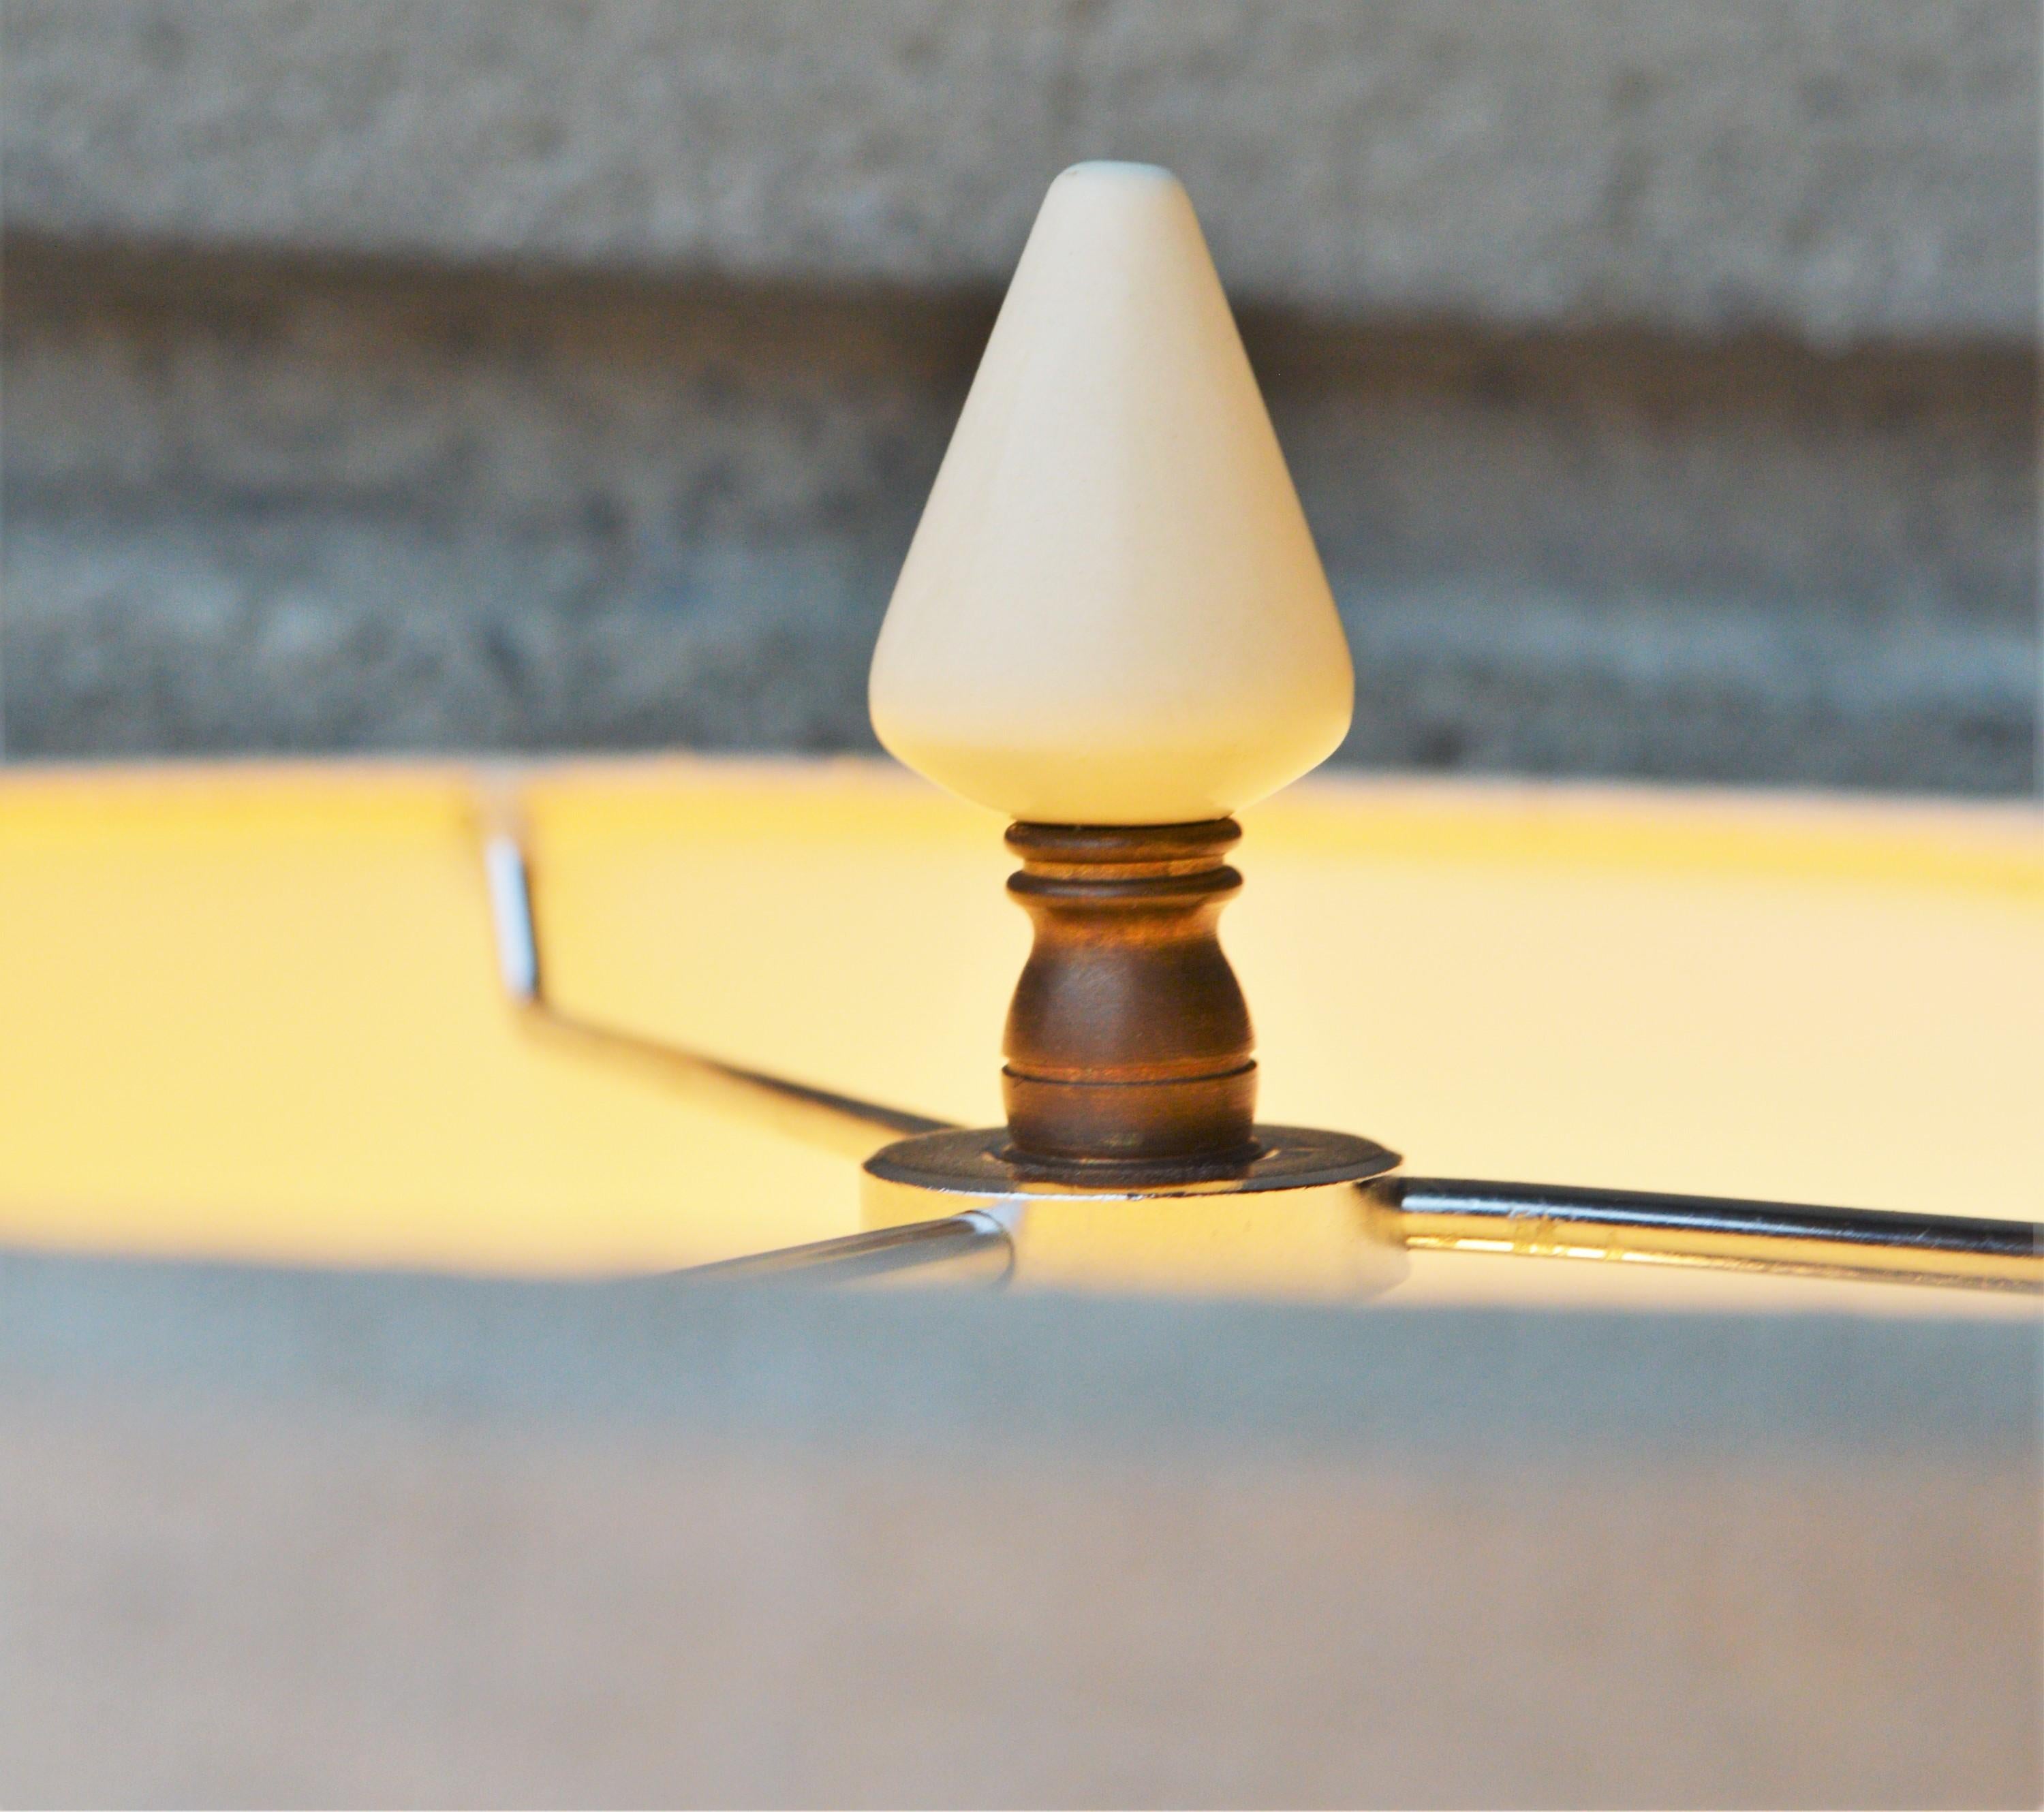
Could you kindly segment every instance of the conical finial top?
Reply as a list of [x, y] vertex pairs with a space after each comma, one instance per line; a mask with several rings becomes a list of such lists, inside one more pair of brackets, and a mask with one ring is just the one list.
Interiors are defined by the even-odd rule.
[[947, 788], [1018, 820], [1051, 823], [1146, 824], [1216, 819], [1265, 796], [1320, 763], [1343, 739], [1353, 705], [1350, 658], [1322, 567], [1189, 200], [1175, 177], [1153, 166], [1097, 162], [1069, 169], [1052, 185], [1024, 252], [898, 582], [874, 655], [870, 704], [879, 739], [905, 763]]

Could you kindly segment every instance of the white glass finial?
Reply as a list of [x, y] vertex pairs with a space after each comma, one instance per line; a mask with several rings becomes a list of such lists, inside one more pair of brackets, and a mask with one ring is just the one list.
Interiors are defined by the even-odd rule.
[[1352, 665], [1324, 574], [1191, 204], [1175, 177], [1152, 166], [1096, 162], [1067, 170], [1051, 186], [1020, 260], [899, 579], [872, 664], [869, 701], [880, 741], [905, 764], [953, 791], [1018, 820], [1051, 823], [1155, 824], [1221, 817], [1276, 790], [1323, 761], [1346, 734], [1352, 707]]

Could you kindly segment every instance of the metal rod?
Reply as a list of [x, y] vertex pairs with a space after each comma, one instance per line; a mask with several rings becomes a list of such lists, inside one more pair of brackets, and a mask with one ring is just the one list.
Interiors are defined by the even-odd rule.
[[834, 1284], [882, 1280], [997, 1284], [1005, 1280], [1012, 1266], [1013, 1250], [1007, 1232], [991, 1214], [974, 1210], [955, 1217], [899, 1226], [800, 1246], [773, 1250], [665, 1274], [667, 1280], [727, 1282], [790, 1280]]
[[563, 1010], [548, 998], [526, 851], [517, 831], [500, 824], [486, 831], [482, 852], [501, 976], [507, 994], [532, 1025], [653, 1068], [667, 1081], [808, 1143], [861, 1160], [886, 1144], [906, 1135], [953, 1129], [951, 1123], [805, 1085], [773, 1073], [744, 1067]]
[[2044, 1293], [2044, 1227], [2027, 1222], [1805, 1206], [1459, 1179], [1391, 1178], [1374, 1187], [1408, 1248], [1692, 1266]]

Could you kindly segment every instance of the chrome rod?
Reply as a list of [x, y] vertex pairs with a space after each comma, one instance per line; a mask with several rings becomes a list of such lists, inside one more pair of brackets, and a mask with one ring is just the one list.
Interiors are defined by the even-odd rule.
[[1007, 1232], [992, 1215], [975, 1210], [955, 1217], [902, 1225], [791, 1248], [775, 1250], [664, 1274], [669, 1280], [719, 1282], [788, 1280], [835, 1284], [883, 1280], [997, 1284], [1005, 1280], [1012, 1266], [1013, 1251]]
[[527, 852], [518, 832], [498, 824], [485, 832], [482, 853], [500, 973], [506, 993], [532, 1024], [656, 1068], [663, 1077], [734, 1111], [763, 1119], [776, 1131], [836, 1153], [863, 1159], [888, 1142], [915, 1134], [952, 1130], [951, 1123], [737, 1065], [564, 1010], [548, 997]]
[[1407, 1248], [1702, 1267], [2044, 1293], [2044, 1228], [2028, 1222], [1785, 1204], [1567, 1187], [1431, 1178], [1389, 1178], [1374, 1188]]

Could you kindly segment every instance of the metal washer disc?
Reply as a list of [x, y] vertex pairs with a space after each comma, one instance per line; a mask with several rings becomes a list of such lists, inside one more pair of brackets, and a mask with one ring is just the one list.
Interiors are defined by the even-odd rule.
[[865, 1170], [877, 1179], [924, 1190], [977, 1196], [1029, 1195], [1142, 1197], [1262, 1192], [1318, 1188], [1380, 1177], [1397, 1168], [1400, 1155], [1358, 1135], [1287, 1126], [1258, 1125], [1254, 1131], [1262, 1149], [1253, 1159], [1231, 1167], [1094, 1163], [1064, 1167], [1043, 1166], [1014, 1157], [1005, 1127], [923, 1134], [889, 1145], [866, 1161]]

